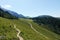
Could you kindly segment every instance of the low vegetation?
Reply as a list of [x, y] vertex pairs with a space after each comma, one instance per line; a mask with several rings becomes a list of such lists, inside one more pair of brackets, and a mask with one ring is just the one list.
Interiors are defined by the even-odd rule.
[[17, 35], [16, 37], [16, 33], [17, 33], [12, 24], [11, 20], [3, 18], [0, 17], [0, 40], [18, 40]]
[[[21, 33], [20, 36], [22, 36], [24, 40], [60, 40], [60, 35], [59, 35], [55, 33], [50, 30], [48, 30], [44, 28], [40, 25], [36, 24], [38, 23], [33, 22], [33, 20], [27, 19], [17, 19], [19, 20], [15, 19], [8, 19], [0, 17], [0, 40], [19, 40], [17, 36], [15, 35], [17, 35], [17, 31], [15, 30], [13, 25], [16, 25], [17, 28], [20, 29]], [[37, 31], [34, 31], [31, 27], [31, 26], [32, 24], [32, 27]], [[35, 32], [38, 31], [40, 33]], [[30, 22], [31, 24], [31, 25], [29, 24]], [[44, 24], [44, 26], [45, 26], [45, 25]], [[41, 34], [42, 34], [42, 35], [41, 36]]]

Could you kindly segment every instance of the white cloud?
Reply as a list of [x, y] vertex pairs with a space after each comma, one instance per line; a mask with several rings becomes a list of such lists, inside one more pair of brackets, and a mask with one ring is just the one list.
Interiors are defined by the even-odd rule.
[[12, 8], [12, 6], [8, 4], [4, 4], [6, 5], [2, 5], [0, 6], [6, 9], [8, 9]]

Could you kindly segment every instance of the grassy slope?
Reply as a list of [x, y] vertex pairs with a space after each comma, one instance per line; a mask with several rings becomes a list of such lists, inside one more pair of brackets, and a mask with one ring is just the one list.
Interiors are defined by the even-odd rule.
[[34, 28], [39, 32], [49, 38], [49, 40], [60, 40], [60, 35], [58, 35], [54, 33], [49, 30], [43, 28], [33, 23], [32, 23]]
[[[5, 38], [2, 39], [2, 40], [18, 40], [16, 36], [16, 30], [14, 29], [13, 24], [15, 24], [17, 26], [17, 28], [19, 28], [22, 31], [21, 36], [23, 36], [24, 40], [44, 40], [44, 38], [40, 36], [38, 36], [39, 34], [36, 33], [36, 32], [34, 32], [34, 30], [31, 29], [30, 25], [28, 25], [28, 23], [25, 22], [25, 21], [22, 21], [22, 20], [9, 20], [9, 19], [2, 18], [0, 17], [0, 36], [5, 36]], [[10, 25], [12, 26], [10, 27]], [[1, 40], [1, 39], [0, 40]]]
[[[49, 30], [46, 29], [41, 27], [37, 24], [32, 21], [27, 20], [29, 21], [27, 22], [30, 22], [35, 29], [39, 32], [41, 32], [38, 34], [43, 34], [42, 37], [43, 35], [47, 37], [49, 38], [45, 40], [60, 40], [60, 35], [54, 33]], [[25, 19], [25, 21], [26, 21], [26, 20]]]
[[16, 23], [17, 28], [19, 28], [22, 32], [21, 31], [21, 36], [26, 40], [47, 40], [44, 38], [33, 30], [31, 28], [29, 24], [24, 20], [21, 20], [17, 21], [19, 20], [14, 20], [15, 25]]
[[[22, 31], [21, 34], [21, 35], [24, 39], [25, 40], [58, 40], [58, 39], [60, 36], [59, 36], [56, 34], [50, 31], [47, 31], [46, 29], [39, 27], [40, 26], [34, 23], [35, 22], [29, 21], [27, 19], [27, 21], [23, 19], [19, 20], [11, 20], [3, 18], [0, 18], [0, 36], [6, 36], [6, 39], [9, 40], [9, 39], [14, 40], [12, 39], [17, 40], [19, 39], [16, 37], [16, 31], [13, 27], [13, 25], [14, 23], [17, 27], [18, 28]], [[49, 39], [44, 38], [43, 36], [37, 33], [32, 29], [31, 28], [29, 24], [27, 23], [30, 22], [35, 29], [49, 38]], [[11, 24], [11, 28], [10, 26]], [[55, 38], [55, 36], [56, 36], [56, 37]]]
[[[10, 24], [12, 23], [10, 20], [3, 18], [0, 17], [0, 37], [3, 36], [4, 38], [0, 38], [0, 40], [14, 40], [12, 39], [17, 40], [18, 38], [16, 36], [16, 30], [12, 27], [14, 26]], [[10, 26], [11, 26], [11, 27], [10, 28]], [[5, 36], [6, 37], [4, 37], [4, 36]]]

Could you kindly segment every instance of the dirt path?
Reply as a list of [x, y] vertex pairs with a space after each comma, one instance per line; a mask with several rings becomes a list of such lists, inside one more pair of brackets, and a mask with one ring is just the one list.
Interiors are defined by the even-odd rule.
[[48, 37], [43, 34], [39, 32], [33, 27], [31, 23], [28, 23], [35, 32], [38, 33], [44, 37], [44, 38], [49, 39]]
[[18, 28], [17, 29], [15, 24], [14, 27], [17, 31], [18, 33], [17, 34], [17, 38], [18, 36], [19, 40], [23, 40], [23, 38], [19, 35], [21, 32]]

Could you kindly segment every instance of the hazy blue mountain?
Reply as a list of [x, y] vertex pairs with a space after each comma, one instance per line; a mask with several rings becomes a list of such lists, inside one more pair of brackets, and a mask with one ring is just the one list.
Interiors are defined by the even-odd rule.
[[13, 11], [8, 10], [8, 12], [14, 16], [18, 17], [19, 18], [26, 18], [21, 14], [19, 14]]
[[1, 7], [0, 8], [0, 9], [4, 11], [5, 12], [7, 12], [12, 15], [17, 17], [18, 18], [26, 18], [21, 14], [19, 14], [13, 11], [5, 9]]
[[7, 11], [4, 11], [6, 10], [0, 7], [0, 17], [2, 17], [10, 19], [17, 19], [17, 17], [12, 15]]

